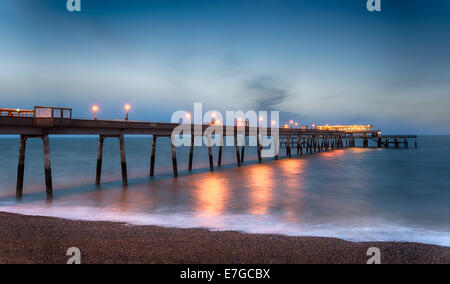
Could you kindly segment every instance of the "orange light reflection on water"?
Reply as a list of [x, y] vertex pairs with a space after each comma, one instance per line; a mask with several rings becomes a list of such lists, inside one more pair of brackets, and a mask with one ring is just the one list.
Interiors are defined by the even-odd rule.
[[322, 159], [329, 160], [339, 159], [345, 155], [345, 150], [333, 150], [335, 151], [324, 152], [320, 153], [319, 157]]
[[296, 223], [301, 222], [299, 213], [303, 208], [302, 203], [303, 205], [305, 182], [305, 175], [304, 177], [305, 169], [307, 164], [307, 160], [303, 159], [288, 159], [280, 161], [280, 167], [284, 178], [282, 179], [285, 191], [280, 195], [283, 196], [284, 210], [284, 215], [283, 219], [288, 222]]
[[251, 201], [250, 208], [250, 214], [261, 215], [269, 213], [268, 210], [273, 202], [272, 197], [273, 196], [274, 178], [273, 168], [268, 166], [258, 165], [259, 166], [254, 166], [248, 169], [249, 173], [249, 185], [250, 190], [249, 195]]
[[225, 212], [226, 208], [226, 203], [229, 194], [228, 189], [228, 184], [226, 179], [212, 173], [211, 174], [207, 173], [196, 183], [197, 188], [196, 193], [197, 206], [196, 210], [200, 216], [206, 217], [217, 216]]

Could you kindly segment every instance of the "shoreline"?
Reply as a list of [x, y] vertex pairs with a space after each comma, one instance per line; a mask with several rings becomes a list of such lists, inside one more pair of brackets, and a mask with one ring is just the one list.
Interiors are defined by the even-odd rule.
[[401, 264], [450, 263], [450, 248], [446, 247], [416, 243], [394, 242], [350, 242], [334, 238], [314, 237], [298, 237], [264, 234], [250, 234], [232, 231], [212, 231], [205, 229], [186, 229], [149, 226], [128, 225], [123, 223], [69, 220], [50, 217], [29, 216], [0, 212], [0, 263], [46, 263], [65, 264], [69, 258], [65, 255], [68, 248], [77, 246], [81, 251], [82, 263], [138, 263], [161, 264], [249, 264], [346, 263], [365, 264], [369, 258], [366, 251], [373, 246], [381, 249], [381, 263]]

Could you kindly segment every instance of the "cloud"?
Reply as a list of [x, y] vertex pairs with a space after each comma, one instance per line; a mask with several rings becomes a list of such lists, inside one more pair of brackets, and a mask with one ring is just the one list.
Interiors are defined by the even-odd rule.
[[255, 77], [247, 81], [245, 87], [248, 91], [248, 95], [254, 100], [255, 106], [258, 110], [273, 110], [275, 109], [288, 98], [290, 97], [289, 90], [286, 86], [282, 84], [272, 76], [268, 75], [261, 76]]

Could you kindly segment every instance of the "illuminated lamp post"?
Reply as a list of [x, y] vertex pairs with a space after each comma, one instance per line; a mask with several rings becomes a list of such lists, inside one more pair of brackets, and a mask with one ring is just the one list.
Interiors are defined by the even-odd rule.
[[131, 108], [132, 107], [128, 104], [127, 103], [124, 107], [126, 111], [126, 116], [125, 120], [128, 121], [129, 121], [129, 111]]
[[97, 116], [98, 106], [94, 105], [92, 108], [92, 110], [94, 114], [94, 120], [97, 120]]
[[188, 113], [185, 115], [187, 122], [187, 123], [191, 123], [191, 119], [192, 117], [190, 113]]

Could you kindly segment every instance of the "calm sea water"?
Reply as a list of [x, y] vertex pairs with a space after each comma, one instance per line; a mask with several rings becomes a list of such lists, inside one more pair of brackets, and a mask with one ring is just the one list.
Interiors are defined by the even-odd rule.
[[224, 148], [224, 167], [212, 174], [208, 172], [208, 158], [206, 149], [197, 148], [194, 160], [195, 171], [192, 175], [187, 172], [188, 148], [177, 149], [181, 177], [175, 180], [171, 176], [171, 163], [169, 141], [161, 139], [158, 143], [156, 178], [148, 178], [151, 138], [126, 138], [126, 149], [129, 171], [129, 186], [125, 188], [121, 185], [119, 146], [116, 139], [107, 140], [104, 151], [103, 182], [101, 187], [94, 186], [97, 150], [97, 138], [80, 138], [60, 137], [51, 139], [51, 148], [55, 198], [50, 204], [45, 201], [45, 192], [42, 145], [40, 140], [30, 140], [28, 144], [25, 174], [24, 200], [18, 204], [15, 200], [15, 189], [18, 148], [18, 138], [0, 138], [0, 211], [36, 215], [88, 220], [123, 221], [131, 224], [145, 224], [181, 227], [204, 227], [216, 230], [236, 230], [253, 233], [273, 233], [300, 236], [318, 236], [335, 237], [353, 241], [411, 241], [450, 246], [450, 136], [427, 136], [419, 138], [419, 149], [350, 149], [274, 161], [269, 159], [260, 165], [256, 163], [256, 148], [248, 148], [246, 154], [247, 166], [235, 169], [235, 148]]

